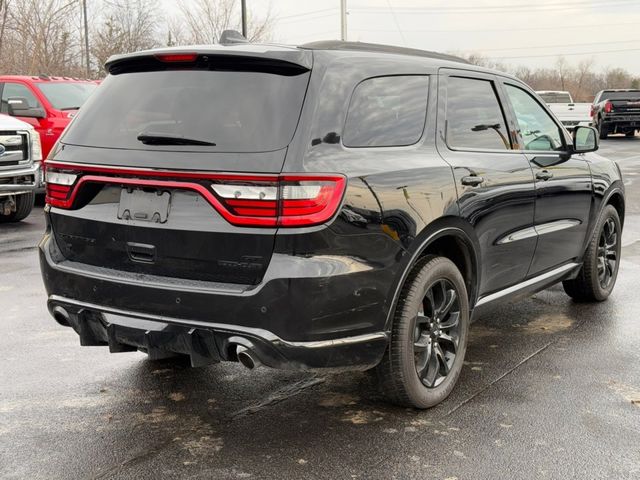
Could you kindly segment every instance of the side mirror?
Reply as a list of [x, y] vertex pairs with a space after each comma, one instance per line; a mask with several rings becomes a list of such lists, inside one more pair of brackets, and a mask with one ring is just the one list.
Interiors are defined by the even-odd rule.
[[596, 129], [592, 127], [578, 126], [573, 129], [573, 153], [584, 153], [596, 151], [599, 148], [598, 133]]
[[44, 109], [40, 107], [31, 107], [28, 102], [26, 98], [22, 97], [9, 97], [7, 101], [8, 107], [8, 112], [10, 116], [23, 117], [42, 118], [46, 117]]

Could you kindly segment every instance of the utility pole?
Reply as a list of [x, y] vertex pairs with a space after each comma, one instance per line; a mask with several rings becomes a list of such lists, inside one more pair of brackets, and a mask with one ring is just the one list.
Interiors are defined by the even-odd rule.
[[82, 0], [82, 4], [84, 21], [84, 40], [85, 46], [86, 68], [86, 74], [87, 78], [91, 78], [90, 65], [90, 56], [89, 45], [88, 28], [87, 9], [86, 0]]
[[245, 38], [249, 38], [247, 36], [247, 19], [246, 4], [246, 0], [241, 0], [241, 5], [242, 25], [242, 34]]
[[341, 7], [341, 40], [343, 41], [347, 41], [347, 0], [341, 0], [340, 9]]

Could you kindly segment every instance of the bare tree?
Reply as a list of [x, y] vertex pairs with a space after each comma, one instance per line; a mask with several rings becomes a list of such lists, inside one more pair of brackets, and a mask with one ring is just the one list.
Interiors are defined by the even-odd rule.
[[6, 20], [2, 39], [3, 47], [2, 70], [23, 74], [56, 73], [63, 75], [78, 75], [77, 63], [79, 59], [78, 36], [73, 25], [73, 16], [78, 14], [78, 3], [74, 0], [13, 0], [6, 12]]
[[92, 40], [92, 53], [101, 67], [112, 54], [127, 53], [152, 48], [159, 43], [157, 38], [158, 22], [155, 12], [154, 5], [151, 0], [116, 0], [107, 2], [107, 7], [102, 24], [94, 32]]
[[[179, 0], [179, 5], [184, 21], [187, 36], [190, 43], [203, 44], [217, 43], [223, 31], [229, 29], [241, 30], [241, 14], [239, 6], [240, 2], [235, 0], [195, 0], [191, 1]], [[254, 17], [249, 10], [247, 31], [249, 41], [266, 41], [270, 36], [273, 20], [270, 9], [265, 16], [261, 18]]]

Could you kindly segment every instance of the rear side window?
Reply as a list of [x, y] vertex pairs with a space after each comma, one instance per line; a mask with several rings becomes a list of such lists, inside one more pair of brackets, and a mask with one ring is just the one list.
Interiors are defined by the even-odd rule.
[[428, 76], [390, 76], [373, 78], [361, 82], [354, 90], [347, 114], [343, 137], [343, 145], [350, 147], [379, 147], [414, 145], [421, 137], [425, 126], [428, 89]]
[[447, 143], [450, 147], [464, 149], [478, 149], [505, 150], [511, 148], [506, 122], [495, 91], [491, 81], [458, 77], [449, 77], [447, 87], [446, 118], [447, 122], [446, 133]]
[[[80, 109], [78, 116], [62, 138], [63, 143], [86, 146], [146, 150], [213, 152], [264, 152], [282, 149], [290, 143], [298, 123], [310, 72], [287, 75], [261, 71], [235, 71], [186, 69], [122, 73], [108, 76], [102, 84]], [[153, 145], [144, 143], [138, 138], [145, 135], [185, 138], [198, 140], [209, 145]]]

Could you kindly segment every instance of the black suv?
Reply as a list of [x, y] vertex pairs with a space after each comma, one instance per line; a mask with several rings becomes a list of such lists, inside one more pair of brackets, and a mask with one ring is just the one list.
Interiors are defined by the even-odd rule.
[[56, 321], [77, 331], [82, 345], [108, 345], [111, 352], [142, 350], [154, 359], [180, 354], [189, 355], [194, 366], [224, 361], [291, 369], [377, 369], [384, 391], [398, 404], [427, 408], [446, 398], [462, 369], [471, 318], [489, 304], [562, 282], [567, 293], [578, 301], [602, 301], [612, 292], [618, 270], [625, 199], [618, 165], [591, 152], [598, 148], [595, 129], [579, 126], [571, 138], [536, 95], [518, 79], [436, 53], [355, 43], [322, 42], [296, 47], [248, 44], [218, 45], [191, 50], [163, 49], [112, 57], [106, 66], [110, 74], [82, 109], [46, 162], [48, 228], [39, 248], [49, 308]]

